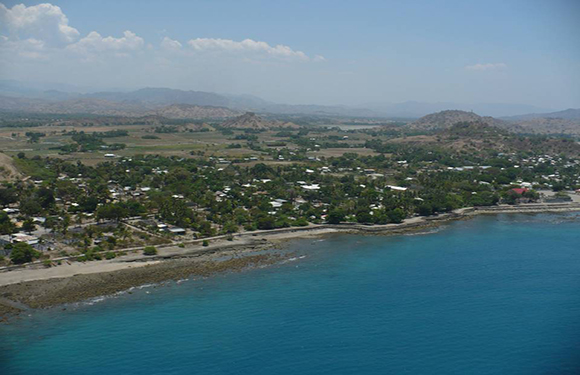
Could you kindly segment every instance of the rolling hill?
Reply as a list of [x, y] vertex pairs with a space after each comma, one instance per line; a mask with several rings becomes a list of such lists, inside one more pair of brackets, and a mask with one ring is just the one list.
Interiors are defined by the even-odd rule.
[[507, 117], [502, 119], [508, 122], [517, 124], [521, 128], [523, 132], [551, 134], [565, 134], [576, 135], [580, 134], [580, 109], [567, 109], [567, 110], [555, 112], [539, 114], [538, 113]]
[[266, 129], [287, 127], [296, 128], [299, 126], [289, 122], [274, 121], [270, 121], [266, 120], [252, 112], [248, 112], [242, 115], [228, 120], [221, 124], [222, 127], [232, 129], [254, 129], [259, 130]]
[[506, 123], [500, 120], [487, 116], [483, 117], [471, 112], [456, 110], [446, 110], [443, 111], [427, 115], [407, 125], [408, 128], [416, 130], [437, 130], [448, 129], [458, 123], [480, 123], [507, 129]]

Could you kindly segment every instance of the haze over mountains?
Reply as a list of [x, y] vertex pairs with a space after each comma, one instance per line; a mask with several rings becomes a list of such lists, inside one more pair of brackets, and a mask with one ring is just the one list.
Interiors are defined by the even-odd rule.
[[[235, 95], [196, 91], [188, 91], [164, 88], [145, 88], [133, 91], [119, 91], [89, 92], [73, 87], [64, 85], [30, 84], [9, 80], [0, 81], [0, 110], [9, 111], [25, 111], [55, 113], [85, 113], [110, 115], [115, 114], [131, 116], [142, 115], [153, 110], [158, 110], [163, 107], [176, 104], [184, 104], [200, 106], [226, 107], [232, 110], [277, 114], [295, 114], [366, 117], [417, 118], [435, 112], [452, 109], [468, 111], [474, 111], [483, 115], [499, 117], [521, 115], [527, 113], [540, 113], [548, 110], [527, 105], [515, 104], [496, 104], [484, 103], [468, 104], [444, 102], [436, 103], [426, 103], [411, 101], [400, 103], [368, 103], [363, 105], [335, 106], [306, 104], [302, 105], [295, 105], [275, 103], [250, 95]], [[123, 104], [122, 108], [119, 107], [119, 102]], [[83, 104], [86, 108], [83, 112]]]
[[536, 118], [546, 118], [559, 119], [576, 120], [580, 120], [580, 109], [570, 109], [572, 108], [561, 111], [546, 113], [532, 113], [528, 114], [505, 117], [503, 119], [516, 121], [517, 120], [528, 120]]
[[[234, 95], [195, 91], [188, 91], [164, 88], [147, 88], [131, 91], [79, 92], [68, 86], [55, 86], [65, 90], [43, 90], [50, 86], [28, 85], [15, 81], [0, 81], [0, 112], [14, 112], [55, 114], [81, 114], [134, 117], [153, 116], [171, 119], [227, 119], [242, 115], [247, 112], [278, 115], [340, 116], [402, 119], [411, 122], [409, 126], [416, 129], [430, 130], [449, 127], [458, 122], [478, 122], [518, 132], [531, 133], [566, 134], [580, 134], [580, 109], [569, 109], [556, 112], [521, 114], [538, 108], [524, 105], [488, 104], [428, 103], [410, 102], [395, 104], [369, 104], [365, 107], [345, 106], [302, 105], [277, 104], [251, 95]], [[237, 127], [241, 123], [256, 129], [273, 126], [253, 117], [242, 117], [232, 126]], [[478, 110], [463, 110], [468, 107]], [[276, 123], [276, 128], [285, 125]], [[418, 121], [411, 121], [420, 117]]]

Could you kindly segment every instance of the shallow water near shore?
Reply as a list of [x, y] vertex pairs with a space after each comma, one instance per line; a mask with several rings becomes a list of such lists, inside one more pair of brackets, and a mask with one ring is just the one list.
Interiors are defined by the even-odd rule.
[[46, 311], [37, 311], [0, 328], [0, 374], [455, 374], [580, 374], [580, 214], [496, 215], [451, 223], [432, 233], [421, 235], [375, 236], [337, 235], [322, 239], [296, 240], [289, 245], [298, 255], [275, 266], [241, 272], [138, 288], [128, 293]]

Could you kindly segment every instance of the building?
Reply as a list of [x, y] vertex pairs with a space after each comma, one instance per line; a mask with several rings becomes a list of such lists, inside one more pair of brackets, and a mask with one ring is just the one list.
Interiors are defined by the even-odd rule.
[[184, 235], [186, 232], [186, 230], [182, 228], [176, 227], [172, 227], [171, 229], [170, 227], [168, 231], [172, 234], [177, 235]]
[[522, 195], [527, 192], [528, 192], [528, 189], [526, 188], [514, 188], [511, 190], [519, 195]]

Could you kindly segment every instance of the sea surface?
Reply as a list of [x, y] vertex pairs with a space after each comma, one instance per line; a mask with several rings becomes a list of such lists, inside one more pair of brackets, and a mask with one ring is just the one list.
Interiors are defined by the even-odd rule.
[[57, 309], [39, 312], [0, 327], [0, 374], [125, 374], [430, 374], [580, 374], [580, 214], [540, 215], [497, 215], [452, 223], [429, 233], [394, 236], [335, 235], [324, 239], [300, 240], [290, 243], [297, 256], [281, 265], [207, 278], [136, 289], [132, 292]]

